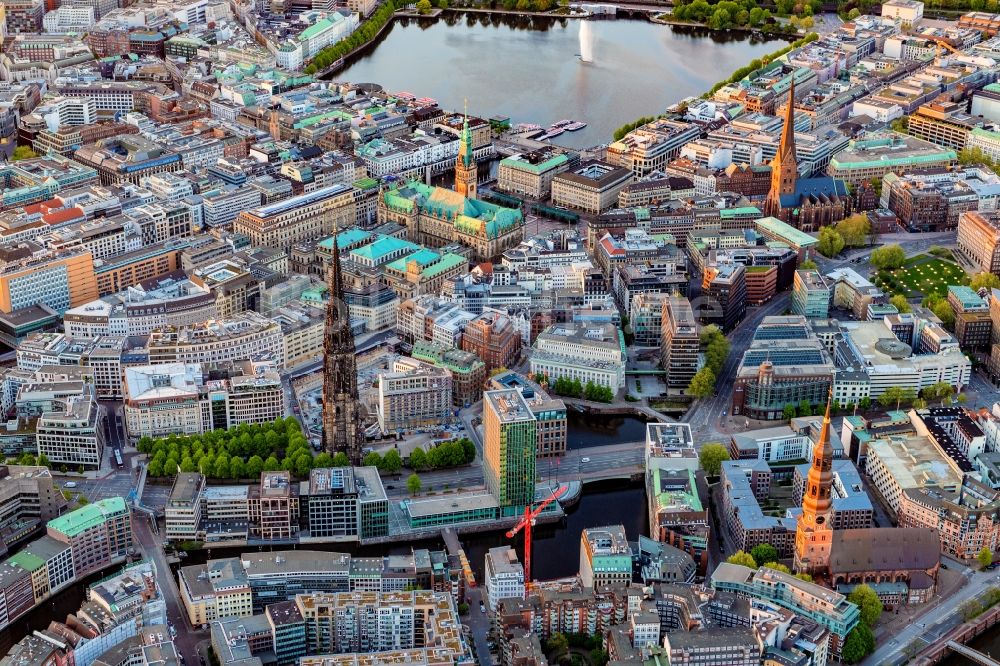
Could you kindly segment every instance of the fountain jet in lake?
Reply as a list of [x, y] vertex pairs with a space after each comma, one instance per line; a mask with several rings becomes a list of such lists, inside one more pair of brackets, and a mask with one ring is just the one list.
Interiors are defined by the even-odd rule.
[[588, 63], [593, 61], [593, 36], [590, 21], [586, 20], [580, 20], [579, 43], [579, 56], [581, 61]]

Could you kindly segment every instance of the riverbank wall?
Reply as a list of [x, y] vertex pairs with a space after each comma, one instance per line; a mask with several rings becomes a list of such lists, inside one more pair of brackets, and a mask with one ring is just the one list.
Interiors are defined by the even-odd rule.
[[979, 616], [954, 628], [915, 655], [909, 663], [915, 666], [931, 666], [939, 663], [954, 652], [946, 645], [951, 641], [965, 645], [973, 639], [1000, 623], [1000, 604], [989, 609]]

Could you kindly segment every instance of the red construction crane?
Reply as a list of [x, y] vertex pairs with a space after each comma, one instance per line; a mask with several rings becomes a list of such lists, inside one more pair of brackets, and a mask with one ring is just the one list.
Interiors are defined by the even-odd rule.
[[559, 486], [556, 491], [544, 500], [533, 510], [530, 505], [525, 507], [524, 517], [512, 528], [506, 534], [507, 538], [512, 538], [524, 528], [524, 567], [525, 589], [528, 593], [531, 588], [531, 567], [532, 527], [537, 516], [553, 501], [562, 495], [566, 490], [566, 486]]

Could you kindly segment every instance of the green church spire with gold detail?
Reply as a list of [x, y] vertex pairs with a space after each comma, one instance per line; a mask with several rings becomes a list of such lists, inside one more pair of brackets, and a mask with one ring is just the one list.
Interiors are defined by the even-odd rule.
[[459, 153], [455, 169], [455, 190], [467, 198], [475, 199], [477, 195], [477, 164], [474, 157], [472, 136], [469, 126], [466, 100], [462, 131], [460, 137]]
[[467, 100], [465, 100], [465, 106], [463, 120], [463, 127], [460, 138], [459, 156], [464, 166], [469, 167], [473, 160], [473, 149], [472, 136], [469, 129], [467, 107]]

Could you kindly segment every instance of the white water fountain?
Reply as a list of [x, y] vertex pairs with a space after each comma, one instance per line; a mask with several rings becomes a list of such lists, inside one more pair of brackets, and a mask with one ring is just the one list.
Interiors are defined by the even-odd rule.
[[587, 20], [580, 20], [579, 41], [579, 57], [582, 62], [593, 62], [593, 42], [594, 40], [592, 31], [591, 22]]

